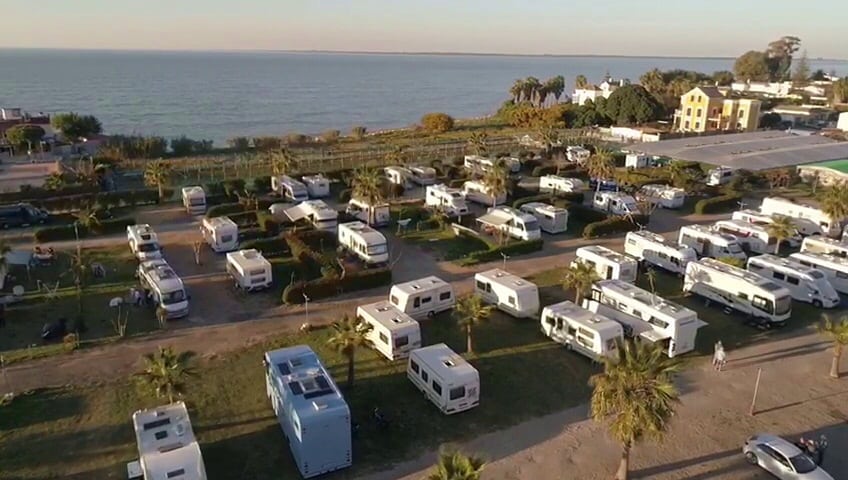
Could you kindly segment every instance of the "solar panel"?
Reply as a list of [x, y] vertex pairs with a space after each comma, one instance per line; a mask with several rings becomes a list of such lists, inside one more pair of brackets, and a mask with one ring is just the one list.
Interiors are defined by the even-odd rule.
[[292, 374], [289, 366], [288, 363], [278, 363], [277, 366], [278, 369], [283, 376]]
[[299, 382], [295, 381], [291, 382], [289, 382], [288, 385], [294, 394], [297, 395], [303, 394], [303, 390]]

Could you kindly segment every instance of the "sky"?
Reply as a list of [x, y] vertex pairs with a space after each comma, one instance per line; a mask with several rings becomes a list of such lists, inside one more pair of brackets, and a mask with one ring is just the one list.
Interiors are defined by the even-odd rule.
[[751, 49], [764, 49], [768, 42], [786, 34], [800, 37], [811, 58], [845, 58], [844, 15], [827, 15], [822, 13], [844, 11], [841, 0], [816, 0], [814, 9], [790, 0], [585, 0], [573, 2], [561, 0], [209, 0], [40, 0], [36, 2], [0, 0], [4, 21], [0, 47], [171, 50], [324, 50], [390, 52], [462, 52], [515, 54], [563, 54], [732, 57]]

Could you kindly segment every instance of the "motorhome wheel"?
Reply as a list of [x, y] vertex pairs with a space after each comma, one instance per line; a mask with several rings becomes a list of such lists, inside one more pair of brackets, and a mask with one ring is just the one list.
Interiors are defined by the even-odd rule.
[[758, 465], [758, 460], [756, 455], [752, 452], [747, 452], [746, 455], [746, 460], [750, 465], [754, 465], [754, 466]]
[[812, 305], [816, 308], [822, 308], [822, 302], [818, 300], [813, 300]]
[[430, 318], [434, 317], [435, 313], [434, 311], [429, 311], [427, 314], [428, 317]]

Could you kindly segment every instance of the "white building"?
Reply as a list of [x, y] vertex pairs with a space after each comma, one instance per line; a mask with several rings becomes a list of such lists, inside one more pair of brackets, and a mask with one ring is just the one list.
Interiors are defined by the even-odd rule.
[[194, 434], [186, 406], [182, 401], [151, 409], [135, 411], [132, 418], [139, 455], [139, 460], [128, 465], [128, 472], [141, 474], [130, 478], [189, 480], [206, 480], [207, 476], [201, 450]]
[[793, 85], [791, 81], [781, 82], [761, 82], [749, 80], [731, 83], [731, 91], [743, 93], [758, 94], [774, 98], [781, 98], [788, 97], [793, 89]]
[[517, 318], [529, 318], [538, 315], [540, 305], [538, 288], [534, 283], [500, 269], [493, 269], [483, 272], [477, 273], [474, 278], [475, 286], [475, 291], [486, 303], [494, 305], [499, 309]]
[[626, 79], [616, 80], [608, 77], [598, 85], [590, 84], [582, 88], [576, 88], [572, 95], [572, 102], [582, 106], [588, 101], [596, 102], [600, 98], [608, 99], [611, 94], [620, 87], [630, 83]]

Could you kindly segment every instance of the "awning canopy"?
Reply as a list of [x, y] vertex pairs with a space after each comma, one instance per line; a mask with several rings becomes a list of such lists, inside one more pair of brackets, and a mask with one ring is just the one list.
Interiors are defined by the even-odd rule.
[[652, 329], [650, 329], [639, 333], [639, 336], [644, 339], [654, 343], [662, 341], [671, 338], [669, 334], [660, 333]]
[[504, 216], [490, 213], [477, 218], [477, 222], [495, 227], [499, 227], [503, 225], [509, 221], [509, 217]]

